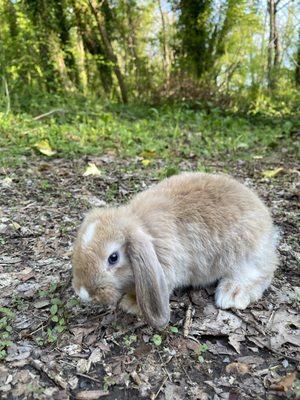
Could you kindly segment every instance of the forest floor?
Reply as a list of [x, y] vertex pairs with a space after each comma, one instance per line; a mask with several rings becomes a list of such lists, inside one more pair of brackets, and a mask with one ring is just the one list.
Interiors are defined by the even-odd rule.
[[[300, 382], [296, 375], [300, 357], [299, 329], [300, 325], [299, 305], [300, 299], [299, 261], [300, 257], [298, 208], [300, 194], [298, 165], [294, 159], [282, 156], [248, 161], [209, 162], [203, 167], [211, 171], [227, 171], [256, 190], [269, 206], [282, 235], [279, 247], [280, 265], [272, 285], [262, 299], [244, 311], [223, 311], [215, 308], [213, 294], [205, 289], [176, 292], [171, 299], [171, 323], [163, 332], [156, 332], [142, 321], [118, 311], [112, 312], [93, 305], [85, 305], [78, 302], [70, 285], [71, 270], [70, 257], [76, 231], [86, 211], [94, 206], [102, 206], [106, 203], [123, 203], [134, 193], [155, 182], [162, 171], [169, 169], [162, 161], [153, 168], [149, 165], [142, 165], [139, 159], [118, 160], [112, 156], [84, 158], [77, 160], [29, 158], [23, 160], [22, 166], [0, 169], [0, 302], [0, 399], [138, 399], [143, 398], [167, 400], [192, 399], [255, 399], [300, 398]], [[82, 176], [88, 162], [95, 163], [101, 172], [99, 176]], [[180, 170], [194, 170], [198, 164], [193, 158], [180, 164]]]

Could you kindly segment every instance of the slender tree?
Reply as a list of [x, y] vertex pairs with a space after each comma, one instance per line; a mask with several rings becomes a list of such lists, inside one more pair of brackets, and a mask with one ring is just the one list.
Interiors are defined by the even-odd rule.
[[157, 0], [161, 18], [162, 28], [162, 35], [163, 55], [163, 63], [165, 76], [167, 87], [169, 86], [170, 70], [170, 61], [168, 45], [167, 30], [167, 28], [164, 13], [162, 7], [161, 0]]
[[268, 0], [269, 24], [269, 32], [268, 55], [268, 85], [270, 89], [274, 89], [275, 85], [275, 74], [278, 69], [280, 62], [281, 54], [281, 50], [279, 34], [277, 23], [277, 18], [278, 6], [281, 0]]
[[106, 94], [110, 95], [113, 86], [112, 73], [109, 59], [107, 57], [102, 44], [101, 39], [98, 34], [93, 24], [91, 19], [93, 15], [89, 15], [89, 6], [86, 7], [76, 0], [73, 0], [72, 5], [74, 11], [75, 17], [75, 23], [78, 29], [78, 32], [82, 39], [84, 49], [88, 55], [88, 53], [94, 56], [95, 61], [102, 85]]
[[110, 40], [106, 29], [105, 24], [104, 18], [100, 8], [101, 4], [102, 6], [103, 1], [98, 5], [96, 0], [88, 0], [92, 12], [95, 18], [99, 31], [102, 41], [104, 49], [108, 58], [113, 64], [113, 68], [118, 81], [119, 86], [123, 103], [126, 104], [128, 101], [128, 94], [123, 75], [119, 66], [118, 60], [115, 54]]
[[300, 28], [299, 31], [298, 46], [297, 50], [296, 59], [295, 78], [295, 82], [297, 87], [300, 87]]

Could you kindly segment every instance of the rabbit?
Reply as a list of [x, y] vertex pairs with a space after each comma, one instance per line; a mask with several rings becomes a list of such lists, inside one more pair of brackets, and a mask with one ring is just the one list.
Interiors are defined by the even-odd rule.
[[245, 309], [250, 303], [260, 299], [265, 289], [269, 286], [278, 263], [276, 248], [278, 235], [267, 208], [254, 192], [236, 180], [224, 174], [215, 174], [191, 172], [172, 176], [136, 195], [128, 204], [117, 207], [94, 209], [87, 214], [80, 228], [75, 242], [72, 260], [73, 270], [73, 288], [83, 301], [93, 300], [106, 305], [117, 306], [130, 313], [142, 315], [151, 326], [157, 329], [164, 329], [170, 320], [169, 297], [175, 288], [191, 286], [197, 288], [216, 283], [215, 302], [217, 307], [224, 309], [232, 308]]

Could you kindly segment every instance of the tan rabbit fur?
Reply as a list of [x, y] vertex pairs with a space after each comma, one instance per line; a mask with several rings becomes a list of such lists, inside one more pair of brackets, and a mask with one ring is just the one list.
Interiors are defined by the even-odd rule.
[[[175, 288], [187, 286], [200, 287], [218, 281], [215, 297], [216, 305], [221, 308], [231, 308], [244, 309], [252, 302], [258, 300], [270, 283], [277, 264], [276, 247], [277, 234], [267, 208], [253, 191], [228, 176], [199, 173], [185, 173], [164, 180], [151, 188], [135, 196], [127, 205], [116, 208], [95, 209], [87, 215], [79, 231], [74, 250], [73, 261], [73, 287], [83, 300], [94, 300], [104, 304], [119, 305], [128, 312], [141, 313], [153, 327], [162, 328], [168, 324], [170, 315], [169, 306], [169, 296]], [[110, 265], [108, 259], [112, 253], [117, 254], [118, 260], [114, 265]]]

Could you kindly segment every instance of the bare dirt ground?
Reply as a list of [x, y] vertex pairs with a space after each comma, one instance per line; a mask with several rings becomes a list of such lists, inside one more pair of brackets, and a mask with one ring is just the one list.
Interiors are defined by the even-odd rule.
[[[186, 399], [271, 399], [284, 398], [295, 399], [300, 397], [300, 382], [297, 378], [300, 357], [299, 274], [299, 175], [296, 163], [291, 160], [255, 160], [251, 162], [214, 163], [207, 166], [216, 171], [227, 171], [256, 189], [272, 210], [275, 221], [282, 234], [279, 250], [281, 262], [272, 286], [261, 300], [242, 312], [217, 310], [214, 305], [213, 293], [204, 289], [198, 291], [187, 290], [175, 293], [171, 300], [172, 317], [170, 325], [164, 332], [156, 332], [142, 321], [118, 311], [113, 312], [94, 306], [81, 304], [75, 298], [70, 283], [72, 244], [78, 227], [86, 211], [95, 205], [103, 206], [105, 202], [117, 204], [126, 201], [134, 193], [153, 183], [158, 169], [165, 166], [159, 163], [154, 169], [141, 167], [139, 160], [118, 161], [109, 157], [76, 160], [25, 160], [22, 167], [0, 170], [0, 354], [2, 358], [0, 366], [0, 399], [138, 399], [142, 398], [171, 400]], [[88, 161], [96, 162], [102, 176], [82, 176]], [[283, 167], [282, 171], [272, 178], [264, 178], [262, 171]], [[182, 169], [194, 169], [193, 161], [182, 163]]]

